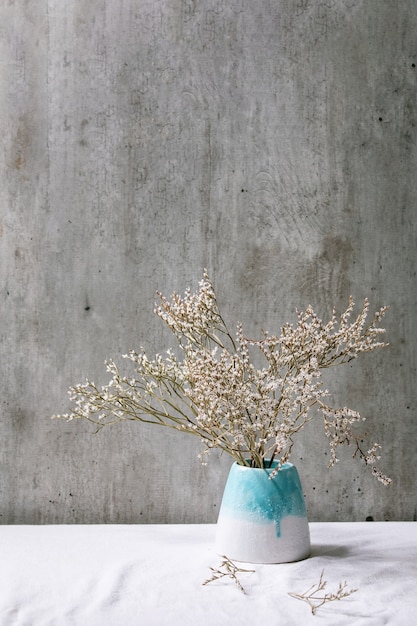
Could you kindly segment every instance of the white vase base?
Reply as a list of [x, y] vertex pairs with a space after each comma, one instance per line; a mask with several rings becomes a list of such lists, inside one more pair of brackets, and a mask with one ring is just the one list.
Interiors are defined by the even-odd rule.
[[309, 556], [311, 549], [309, 529], [307, 518], [288, 515], [281, 520], [280, 535], [277, 535], [275, 522], [256, 523], [223, 514], [219, 519], [216, 534], [216, 550], [219, 554], [235, 561], [251, 563], [285, 563], [302, 560]]

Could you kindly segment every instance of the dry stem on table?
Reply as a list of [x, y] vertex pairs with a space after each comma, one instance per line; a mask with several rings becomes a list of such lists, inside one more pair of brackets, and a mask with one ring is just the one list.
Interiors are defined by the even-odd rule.
[[212, 576], [201, 584], [206, 585], [210, 583], [218, 580], [222, 578], [227, 577], [231, 578], [235, 583], [240, 591], [246, 594], [246, 592], [244, 588], [240, 582], [237, 576], [238, 573], [254, 573], [255, 570], [249, 570], [240, 568], [235, 564], [227, 557], [224, 554], [222, 557], [223, 560], [220, 565], [218, 569], [211, 567], [209, 568], [212, 572]]
[[289, 595], [297, 599], [303, 600], [310, 606], [312, 614], [315, 615], [318, 608], [324, 605], [325, 603], [345, 598], [358, 590], [354, 588], [348, 590], [346, 581], [343, 583], [340, 582], [336, 593], [324, 593], [324, 596], [319, 593], [324, 591], [328, 581], [323, 580], [324, 572], [324, 568], [321, 573], [319, 582], [309, 588], [305, 593], [297, 594], [289, 591]]

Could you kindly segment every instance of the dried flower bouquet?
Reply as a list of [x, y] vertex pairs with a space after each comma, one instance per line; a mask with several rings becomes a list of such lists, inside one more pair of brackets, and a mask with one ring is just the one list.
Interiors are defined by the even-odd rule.
[[[380, 446], [375, 442], [366, 453], [353, 429], [354, 424], [363, 420], [358, 412], [346, 407], [334, 408], [328, 404], [329, 393], [323, 386], [321, 370], [350, 361], [364, 352], [369, 352], [386, 345], [379, 337], [386, 330], [377, 326], [388, 307], [382, 307], [366, 325], [369, 305], [366, 299], [358, 316], [351, 321], [354, 305], [351, 298], [347, 309], [338, 320], [335, 313], [325, 325], [309, 306], [304, 313], [298, 312], [298, 324], [284, 324], [279, 335], [271, 335], [264, 330], [259, 340], [245, 338], [240, 322], [234, 335], [230, 332], [220, 313], [213, 285], [206, 271], [197, 291], [193, 293], [188, 289], [183, 296], [174, 293], [170, 300], [158, 293], [160, 303], [154, 311], [168, 326], [178, 341], [181, 358], [177, 358], [170, 349], [165, 356], [157, 355], [150, 360], [144, 350], [123, 355], [133, 366], [131, 375], [122, 374], [113, 359], [105, 362], [112, 379], [106, 386], [98, 386], [89, 381], [72, 387], [69, 393], [74, 406], [69, 414], [55, 416], [68, 419], [83, 418], [101, 427], [125, 420], [134, 420], [167, 427], [199, 437], [204, 447], [199, 456], [204, 464], [211, 449], [216, 448], [231, 455], [239, 464], [262, 468], [278, 460], [278, 467], [289, 459], [293, 447], [294, 437], [310, 420], [319, 414], [331, 449], [330, 467], [336, 462], [338, 445], [354, 443], [354, 456], [361, 457], [377, 479], [386, 484], [392, 481], [376, 467]], [[260, 357], [261, 364], [255, 363], [254, 358]]]

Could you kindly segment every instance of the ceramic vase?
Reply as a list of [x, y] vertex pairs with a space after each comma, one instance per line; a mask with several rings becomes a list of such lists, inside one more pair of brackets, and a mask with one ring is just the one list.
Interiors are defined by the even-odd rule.
[[278, 465], [274, 462], [269, 469], [252, 468], [234, 463], [230, 470], [223, 496], [216, 529], [216, 551], [232, 560], [254, 563], [282, 563], [302, 560], [310, 554], [310, 536], [307, 515], [301, 483], [296, 467], [290, 463], [283, 464], [272, 478], [271, 473]]

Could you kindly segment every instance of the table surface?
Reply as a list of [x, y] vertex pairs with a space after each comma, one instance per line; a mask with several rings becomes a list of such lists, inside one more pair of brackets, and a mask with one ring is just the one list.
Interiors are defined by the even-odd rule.
[[[236, 626], [241, 624], [280, 626], [313, 624], [331, 626], [345, 625], [364, 626], [395, 625], [402, 626], [417, 623], [417, 522], [384, 522], [340, 523], [310, 523], [312, 553], [308, 559], [296, 563], [272, 565], [237, 564], [255, 572], [241, 574], [239, 579], [246, 592], [242, 593], [231, 578], [201, 585], [211, 575], [210, 567], [219, 567], [221, 560], [214, 548], [215, 525], [84, 525], [0, 526], [0, 626], [188, 626]], [[326, 603], [313, 615], [307, 603], [292, 597], [289, 593], [302, 593], [317, 583], [323, 570], [327, 584], [325, 592], [335, 592], [341, 582], [358, 590], [345, 599]]]

